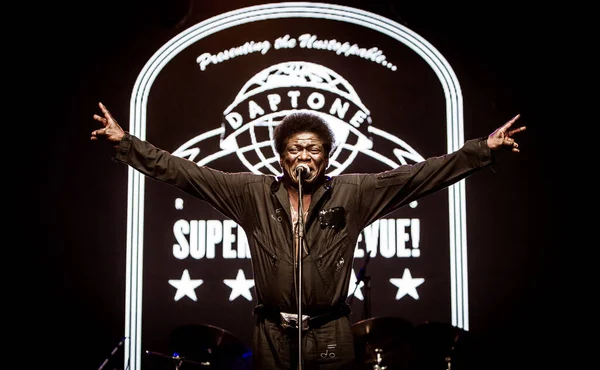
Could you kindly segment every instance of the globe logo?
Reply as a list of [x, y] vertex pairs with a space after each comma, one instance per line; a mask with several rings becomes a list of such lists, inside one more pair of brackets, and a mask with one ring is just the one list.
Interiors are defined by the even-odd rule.
[[[202, 133], [183, 144], [172, 153], [174, 155], [194, 161], [199, 165], [206, 165], [219, 158], [235, 154], [242, 163], [251, 173], [281, 176], [282, 171], [279, 165], [279, 156], [274, 147], [273, 138], [274, 129], [286, 115], [298, 111], [309, 111], [322, 117], [332, 129], [336, 141], [330, 157], [327, 175], [334, 176], [341, 174], [352, 163], [359, 153], [369, 156], [393, 169], [402, 164], [421, 161], [425, 159], [409, 145], [399, 138], [372, 125], [369, 111], [363, 104], [355, 90], [346, 79], [330, 69], [318, 64], [301, 61], [291, 61], [270, 66], [256, 74], [246, 82], [232, 102], [224, 111], [221, 127]], [[389, 153], [374, 151], [372, 138], [380, 137], [393, 143], [397, 147]], [[203, 158], [198, 158], [201, 150], [198, 145], [201, 141], [218, 139], [220, 151], [208, 154], [204, 148]]]

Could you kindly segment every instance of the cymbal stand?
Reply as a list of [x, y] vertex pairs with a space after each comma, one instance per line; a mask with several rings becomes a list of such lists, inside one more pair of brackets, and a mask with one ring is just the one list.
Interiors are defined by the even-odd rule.
[[366, 275], [363, 277], [364, 285], [364, 302], [363, 319], [367, 319], [371, 317], [371, 277]]
[[382, 358], [381, 353], [384, 351], [378, 348], [374, 350], [377, 353], [376, 358], [376, 362], [373, 366], [373, 370], [386, 370], [387, 368], [387, 366], [381, 366]]
[[109, 355], [100, 366], [98, 369], [98, 370], [102, 370], [108, 363], [122, 345], [127, 337], [123, 337], [117, 345], [111, 352]]
[[366, 257], [365, 261], [358, 274], [356, 283], [352, 294], [347, 300], [347, 304], [352, 305], [353, 299], [354, 301], [355, 294], [362, 281], [364, 284], [364, 291], [363, 314], [363, 319], [367, 319], [371, 317], [371, 289], [370, 276], [366, 275], [366, 269], [371, 257], [369, 252]]
[[451, 370], [452, 356], [455, 350], [456, 345], [458, 341], [460, 334], [461, 333], [457, 332], [453, 340], [452, 346], [450, 349], [448, 356], [445, 357], [445, 360], [447, 364], [446, 370]]
[[184, 359], [179, 357], [180, 356], [175, 356], [173, 359], [175, 363], [175, 370], [179, 370], [181, 366], [183, 363]]

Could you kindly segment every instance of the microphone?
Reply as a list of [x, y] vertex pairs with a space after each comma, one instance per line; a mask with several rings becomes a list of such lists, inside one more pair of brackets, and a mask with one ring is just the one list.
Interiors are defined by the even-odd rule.
[[299, 178], [303, 178], [303, 179], [309, 176], [311, 170], [309, 166], [305, 164], [300, 164], [295, 168], [296, 174]]

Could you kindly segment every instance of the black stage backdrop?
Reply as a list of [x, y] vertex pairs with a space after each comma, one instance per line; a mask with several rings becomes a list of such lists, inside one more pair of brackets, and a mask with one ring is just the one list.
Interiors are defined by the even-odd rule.
[[[89, 140], [90, 132], [99, 127], [92, 117], [99, 101], [104, 102], [125, 129], [129, 129], [131, 93], [144, 66], [163, 45], [190, 26], [224, 13], [263, 2], [243, 1], [107, 1], [91, 4], [41, 4], [35, 6], [35, 35], [22, 44], [28, 63], [28, 96], [37, 111], [24, 113], [32, 120], [35, 162], [25, 163], [28, 197], [33, 197], [38, 222], [27, 229], [27, 247], [19, 253], [24, 264], [32, 257], [29, 288], [20, 290], [28, 304], [18, 343], [28, 356], [26, 369], [36, 362], [43, 366], [97, 370], [125, 335], [128, 274], [127, 249], [128, 168], [112, 162], [113, 148]], [[522, 153], [502, 156], [495, 170], [478, 173], [465, 181], [468, 256], [468, 331], [477, 348], [473, 352], [477, 369], [520, 369], [545, 368], [560, 356], [570, 365], [578, 359], [566, 353], [560, 312], [568, 296], [556, 270], [561, 268], [558, 255], [563, 225], [559, 225], [555, 204], [556, 170], [546, 142], [550, 138], [547, 106], [552, 106], [551, 90], [562, 78], [549, 32], [562, 24], [549, 22], [547, 13], [501, 4], [488, 8], [452, 4], [417, 6], [401, 1], [329, 1], [380, 15], [415, 32], [433, 46], [450, 64], [461, 87], [465, 140], [486, 135], [517, 113], [528, 130], [519, 136]], [[251, 340], [253, 289], [233, 295], [223, 279], [235, 279], [240, 270], [251, 280], [250, 262], [238, 248], [235, 260], [225, 262], [219, 245], [213, 261], [207, 261], [204, 243], [196, 258], [173, 258], [174, 230], [177, 220], [194, 227], [211, 227], [219, 244], [225, 227], [233, 228], [216, 211], [165, 185], [147, 180], [143, 302], [143, 332], [138, 334], [142, 349], [167, 353], [169, 336], [175, 327], [190, 324], [209, 324], [249, 346]], [[315, 20], [268, 23], [272, 29], [233, 28], [172, 60], [157, 77], [148, 102], [146, 135], [151, 142], [172, 151], [203, 132], [220, 127], [225, 107], [232, 103], [246, 81], [266, 67], [289, 60], [290, 50], [271, 51], [259, 58], [254, 55], [220, 64], [209, 65], [203, 75], [187, 64], [205, 49], [215, 53], [233, 46], [249, 34], [252, 40], [263, 40], [278, 34], [318, 32], [325, 38], [341, 37]], [[390, 40], [373, 41], [377, 35], [350, 27], [342, 33], [349, 40], [368, 47], [377, 44], [391, 63], [398, 62], [396, 75], [388, 68], [371, 66], [367, 74], [357, 59], [316, 55], [309, 61], [329, 66], [349, 82], [370, 112], [372, 125], [394, 133], [424, 157], [441, 154], [447, 149], [445, 98], [434, 74], [414, 55]], [[421, 200], [417, 207], [386, 216], [387, 227], [407, 225], [407, 230], [420, 227], [420, 235], [407, 233], [407, 249], [421, 249], [419, 258], [382, 257], [380, 250], [369, 262], [372, 290], [371, 315], [410, 321], [416, 326], [426, 322], [451, 323], [448, 259], [448, 192], [444, 191]], [[414, 278], [427, 277], [416, 297], [393, 298], [398, 290], [388, 279], [399, 278], [407, 267]], [[183, 271], [204, 282], [195, 290], [197, 302], [186, 296], [173, 299], [176, 289], [166, 281], [183, 278]], [[143, 369], [173, 368], [173, 361], [144, 355]], [[350, 163], [346, 172], [386, 169], [377, 161]], [[210, 164], [225, 170], [247, 170], [239, 162], [221, 158]], [[108, 368], [122, 369], [125, 342], [112, 357]], [[354, 321], [363, 319], [363, 298], [353, 300]], [[365, 262], [364, 255], [355, 260], [355, 273]], [[385, 150], [388, 137], [373, 142]], [[20, 219], [30, 219], [21, 207]], [[273, 92], [286, 93], [285, 87]]]

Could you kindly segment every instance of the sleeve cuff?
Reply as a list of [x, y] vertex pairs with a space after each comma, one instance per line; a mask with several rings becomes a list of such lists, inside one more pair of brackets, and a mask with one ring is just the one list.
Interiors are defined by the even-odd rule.
[[123, 137], [119, 143], [115, 157], [113, 159], [114, 161], [122, 163], [126, 163], [129, 155], [130, 150], [132, 143], [132, 136], [127, 132], [126, 131]]
[[498, 159], [494, 152], [490, 149], [487, 143], [487, 136], [484, 136], [479, 138], [478, 143], [479, 147], [484, 151], [485, 155], [489, 156], [490, 158], [490, 165], [489, 167], [492, 172], [496, 173], [496, 164], [498, 163]]

